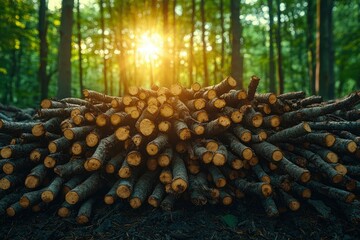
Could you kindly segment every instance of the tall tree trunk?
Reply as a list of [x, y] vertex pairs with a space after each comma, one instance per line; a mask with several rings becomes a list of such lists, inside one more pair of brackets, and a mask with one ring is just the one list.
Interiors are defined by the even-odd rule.
[[282, 65], [282, 58], [281, 33], [281, 15], [280, 4], [280, 0], [276, 0], [277, 10], [277, 20], [276, 37], [276, 41], [278, 56], [278, 64], [277, 64], [279, 83], [279, 92], [281, 95], [284, 91], [284, 77]]
[[169, 45], [168, 41], [169, 23], [168, 18], [169, 4], [169, 0], [164, 0], [163, 3], [163, 36], [164, 40], [163, 55], [163, 80], [163, 84], [170, 84], [172, 83], [172, 79], [169, 73], [170, 62], [169, 59]]
[[204, 0], [201, 0], [201, 17], [202, 27], [201, 25], [202, 33], [201, 37], [202, 41], [203, 59], [204, 77], [204, 85], [207, 86], [209, 85], [209, 78], [207, 62], [206, 46], [205, 31], [205, 21], [206, 23], [205, 16], [205, 4]]
[[221, 35], [221, 67], [221, 71], [224, 71], [225, 55], [225, 34], [224, 17], [224, 0], [220, 0], [220, 17]]
[[[123, 91], [124, 89], [128, 89], [128, 84], [126, 72], [126, 63], [127, 65], [125, 51], [123, 44], [123, 35], [122, 30], [123, 32], [124, 16], [124, 1], [118, 1], [120, 2], [119, 9], [119, 20], [118, 18], [119, 26], [118, 33], [117, 31], [116, 33], [116, 28], [114, 28], [115, 30], [115, 41], [120, 52], [118, 56], [119, 72], [119, 78], [120, 76], [118, 90], [118, 95], [121, 96], [123, 95]], [[117, 33], [120, 35], [118, 35], [118, 40], [117, 37]], [[112, 11], [110, 11], [111, 15]], [[113, 19], [112, 16], [111, 19]]]
[[172, 72], [173, 78], [172, 76], [173, 82], [177, 82], [177, 75], [176, 68], [178, 60], [177, 57], [177, 39], [176, 22], [176, 11], [175, 13], [177, 1], [175, 0], [173, 2], [173, 65]]
[[104, 11], [104, 1], [102, 0], [100, 0], [99, 5], [100, 3], [100, 17], [101, 33], [102, 41], [103, 59], [103, 71], [104, 89], [104, 93], [107, 94], [108, 94], [108, 90], [107, 71], [107, 61], [105, 51], [105, 30]]
[[243, 67], [240, 50], [241, 52], [241, 35], [240, 14], [240, 1], [236, 0], [231, 0], [231, 28], [232, 44], [231, 65], [231, 74], [238, 82], [238, 88], [242, 89], [243, 87], [243, 81], [242, 77]]
[[333, 66], [334, 56], [332, 44], [333, 40], [332, 35], [332, 14], [333, 0], [317, 0], [317, 35], [316, 64], [316, 92], [322, 96], [326, 99], [332, 99], [334, 96], [334, 89]]
[[315, 4], [314, 0], [308, 0], [307, 4], [307, 38], [306, 42], [307, 48], [308, 70], [308, 74], [310, 87], [310, 92], [313, 96], [316, 93], [315, 88], [315, 74], [316, 58], [315, 49], [314, 34], [314, 30], [315, 8]]
[[48, 87], [47, 68], [48, 43], [47, 40], [47, 31], [48, 27], [47, 20], [47, 4], [46, 0], [42, 0], [40, 1], [39, 10], [39, 14], [38, 31], [40, 42], [40, 64], [38, 72], [38, 74], [40, 85], [40, 95], [41, 99], [47, 98], [48, 94]]
[[195, 0], [192, 0], [191, 9], [191, 33], [190, 40], [189, 53], [188, 68], [189, 76], [189, 80], [190, 84], [192, 84], [194, 83], [193, 74], [193, 63], [194, 59], [193, 52], [194, 39], [195, 23], [195, 12], [196, 8], [195, 4]]
[[82, 94], [84, 88], [83, 79], [83, 72], [82, 63], [81, 42], [82, 38], [81, 31], [81, 21], [80, 4], [80, 0], [78, 0], [77, 3], [77, 32], [78, 48], [79, 66], [79, 78], [80, 90]]
[[59, 58], [59, 65], [58, 90], [57, 95], [59, 99], [71, 96], [71, 42], [72, 32], [73, 16], [73, 12], [74, 0], [62, 0], [61, 20], [60, 33]]
[[269, 81], [270, 87], [270, 91], [272, 92], [276, 92], [275, 75], [275, 64], [274, 57], [273, 30], [273, 2], [272, 0], [268, 0], [269, 14], [269, 46], [269, 73], [270, 83]]

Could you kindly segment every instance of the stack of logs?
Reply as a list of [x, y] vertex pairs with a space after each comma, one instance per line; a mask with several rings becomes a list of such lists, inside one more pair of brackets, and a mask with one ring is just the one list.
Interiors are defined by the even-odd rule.
[[10, 142], [1, 147], [0, 173], [0, 213], [15, 216], [25, 209], [40, 210], [53, 201], [63, 201], [57, 215], [65, 218], [77, 210], [77, 223], [88, 223], [94, 205], [101, 197], [106, 204], [112, 204], [121, 199], [128, 201], [132, 208], [138, 208], [146, 203], [167, 210], [173, 209], [174, 203], [181, 198], [191, 201], [194, 205], [217, 204], [230, 205], [236, 198], [255, 197], [262, 204], [268, 216], [276, 216], [285, 209], [297, 211], [302, 203], [309, 204], [325, 216], [329, 214], [329, 207], [342, 209], [349, 220], [359, 222], [360, 204], [355, 195], [360, 192], [360, 110], [354, 107], [360, 102], [360, 92], [353, 93], [342, 99], [324, 102], [320, 96], [305, 97], [305, 92], [293, 92], [277, 95], [270, 93], [261, 94], [255, 92], [260, 79], [253, 75], [247, 90], [236, 90], [236, 81], [230, 76], [216, 85], [203, 88], [195, 82], [189, 90], [176, 83], [169, 88], [154, 86], [150, 89], [130, 87], [127, 94], [121, 97], [105, 95], [88, 89], [83, 92], [85, 99], [68, 98], [57, 101], [45, 98], [41, 103], [41, 108], [33, 120], [21, 122], [0, 121], [1, 140]]

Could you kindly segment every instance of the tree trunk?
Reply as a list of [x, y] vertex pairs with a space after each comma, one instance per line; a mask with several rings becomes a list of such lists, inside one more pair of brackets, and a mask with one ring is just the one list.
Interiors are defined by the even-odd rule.
[[193, 63], [194, 59], [193, 54], [194, 36], [195, 26], [195, 12], [196, 8], [195, 4], [195, 0], [192, 0], [192, 4], [191, 19], [191, 34], [190, 38], [189, 55], [188, 65], [189, 77], [189, 81], [191, 85], [194, 83], [193, 74]]
[[206, 49], [205, 29], [205, 4], [204, 0], [201, 0], [201, 17], [202, 27], [201, 25], [202, 33], [201, 37], [202, 41], [203, 59], [204, 77], [204, 85], [207, 86], [209, 85], [209, 78], [207, 62]]
[[79, 76], [80, 92], [82, 93], [84, 89], [83, 78], [82, 57], [81, 48], [81, 42], [82, 38], [81, 31], [81, 24], [80, 19], [81, 21], [80, 10], [80, 0], [78, 0], [77, 3], [77, 32], [78, 48], [79, 66]]
[[280, 0], [276, 0], [277, 8], [277, 20], [276, 37], [276, 41], [278, 56], [278, 64], [277, 69], [278, 67], [279, 88], [279, 92], [281, 95], [284, 91], [284, 77], [282, 65], [282, 55], [281, 36], [281, 15], [280, 4]]
[[62, 3], [61, 21], [60, 32], [59, 58], [59, 63], [58, 67], [59, 71], [58, 84], [58, 88], [57, 97], [60, 99], [71, 96], [71, 42], [72, 32], [73, 16], [73, 12], [74, 0], [63, 0]]
[[238, 90], [243, 88], [242, 78], [243, 70], [243, 65], [240, 50], [241, 52], [241, 42], [240, 44], [241, 36], [240, 13], [240, 1], [235, 0], [231, 0], [231, 27], [232, 45], [231, 66], [231, 73], [232, 77], [234, 77], [238, 83], [237, 86]]
[[315, 67], [316, 61], [315, 63], [316, 57], [315, 52], [314, 31], [315, 8], [315, 4], [314, 0], [308, 0], [307, 13], [307, 42], [306, 40], [307, 48], [308, 69], [309, 82], [310, 86], [310, 93], [315, 96]]
[[176, 68], [178, 60], [177, 57], [177, 39], [176, 22], [176, 14], [175, 10], [177, 2], [178, 1], [174, 0], [173, 3], [173, 58], [172, 75], [173, 83], [177, 83], [177, 75]]
[[224, 4], [223, 0], [220, 0], [220, 16], [221, 34], [221, 72], [224, 71], [225, 55], [225, 34], [224, 17]]
[[105, 50], [105, 31], [104, 12], [104, 1], [102, 0], [100, 0], [99, 5], [100, 3], [100, 16], [101, 34], [102, 41], [103, 59], [103, 71], [104, 89], [104, 93], [107, 94], [108, 94], [108, 90], [107, 71], [107, 62]]
[[317, 30], [316, 53], [316, 93], [321, 95], [326, 99], [332, 99], [334, 96], [334, 87], [333, 68], [334, 60], [332, 30], [332, 16], [333, 0], [327, 0], [323, 1], [317, 0]]
[[[124, 1], [120, 1], [120, 17], [118, 21], [119, 21], [119, 48], [120, 52], [119, 57], [119, 69], [120, 73], [119, 90], [119, 96], [123, 96], [122, 92], [125, 92], [125, 89], [128, 89], [128, 82], [126, 72], [126, 60], [124, 59], [127, 59], [124, 51], [125, 51], [124, 47], [123, 46], [123, 32], [122, 34], [123, 26], [123, 21], [124, 15], [123, 17], [124, 11], [123, 12], [124, 6]], [[122, 91], [121, 84], [123, 87], [124, 91]]]
[[275, 71], [274, 73], [275, 68], [274, 55], [273, 36], [273, 9], [272, 4], [273, 6], [273, 2], [272, 0], [268, 0], [269, 14], [269, 28], [270, 26], [269, 33], [269, 45], [270, 43], [269, 50], [269, 68], [270, 88], [270, 92], [276, 92], [275, 75]]
[[169, 46], [168, 41], [169, 23], [168, 19], [169, 5], [169, 0], [164, 0], [163, 3], [163, 37], [164, 41], [163, 50], [163, 84], [167, 85], [171, 85], [172, 83], [171, 75], [169, 73], [170, 64], [169, 57]]

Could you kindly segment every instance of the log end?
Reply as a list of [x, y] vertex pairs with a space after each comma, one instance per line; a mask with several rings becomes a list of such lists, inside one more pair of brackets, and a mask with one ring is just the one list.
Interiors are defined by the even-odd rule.
[[31, 152], [29, 157], [31, 161], [38, 162], [40, 160], [41, 156], [40, 150], [39, 152], [37, 149], [35, 149], [32, 151]]
[[22, 196], [19, 201], [20, 206], [23, 208], [28, 208], [30, 206], [30, 202], [28, 198], [24, 196]]
[[129, 197], [130, 197], [132, 191], [129, 188], [129, 187], [122, 185], [120, 185], [117, 189], [116, 194], [117, 194], [119, 198], [125, 199]]
[[64, 132], [63, 133], [65, 138], [69, 140], [70, 140], [74, 139], [74, 135], [75, 137], [73, 130], [69, 128], [67, 130], [66, 128]]
[[89, 217], [84, 215], [80, 215], [76, 217], [76, 222], [79, 224], [87, 224], [89, 221]]
[[14, 171], [14, 167], [12, 163], [6, 163], [4, 164], [2, 169], [4, 173], [9, 175], [13, 173]]
[[2, 158], [7, 159], [11, 157], [12, 155], [12, 149], [9, 147], [3, 147], [5, 148], [1, 149], [0, 154]]
[[99, 159], [93, 158], [91, 158], [87, 160], [84, 164], [85, 169], [88, 171], [95, 171], [99, 169], [102, 165], [101, 161]]
[[148, 199], [148, 204], [154, 207], [154, 208], [158, 208], [160, 204], [159, 200], [154, 197], [155, 196], [150, 196]]
[[222, 198], [222, 204], [225, 205], [231, 205], [233, 200], [231, 196], [224, 196], [226, 197]]
[[300, 180], [303, 184], [304, 183], [308, 182], [311, 178], [311, 173], [309, 171], [305, 171], [301, 174], [300, 179]]
[[8, 207], [6, 210], [6, 214], [10, 217], [14, 217], [16, 214], [16, 212], [14, 208], [12, 207]]
[[272, 93], [272, 94], [269, 95], [268, 100], [269, 104], [275, 104], [277, 100], [277, 99], [276, 95]]
[[337, 163], [338, 161], [338, 155], [336, 153], [332, 152], [328, 152], [326, 155], [326, 160], [330, 163]]
[[216, 166], [223, 166], [226, 162], [226, 156], [224, 154], [220, 153], [215, 153], [212, 159], [213, 164]]
[[120, 127], [116, 130], [115, 134], [116, 138], [120, 141], [124, 141], [130, 137], [130, 130], [128, 126], [124, 126], [126, 127]]
[[171, 183], [171, 186], [172, 190], [178, 193], [182, 193], [183, 192], [187, 189], [188, 185], [188, 183], [183, 179], [179, 178], [177, 179], [173, 179]]
[[270, 184], [271, 180], [269, 176], [267, 175], [265, 175], [261, 177], [260, 180], [262, 182]]
[[141, 200], [139, 199], [141, 198], [135, 197], [131, 199], [130, 200], [129, 202], [131, 207], [135, 209], [140, 207], [142, 204]]
[[299, 204], [301, 203], [296, 200], [293, 200], [288, 203], [288, 208], [292, 211], [297, 211], [300, 207], [301, 205]]
[[58, 149], [57, 150], [57, 146], [55, 142], [50, 142], [48, 145], [48, 149], [50, 153], [56, 153]]
[[190, 139], [191, 137], [191, 133], [190, 129], [186, 128], [182, 129], [181, 129], [179, 133], [179, 138], [184, 141]]
[[219, 146], [219, 143], [217, 141], [213, 140], [208, 140], [210, 141], [207, 141], [205, 146], [207, 150], [212, 151], [214, 152], [218, 150]]
[[281, 150], [275, 150], [272, 154], [272, 160], [277, 161], [279, 161], [283, 159], [283, 152], [282, 154]]
[[40, 184], [40, 180], [37, 176], [29, 175], [31, 176], [27, 176], [25, 180], [25, 186], [28, 188], [33, 189], [39, 186]]
[[4, 178], [3, 178], [1, 179], [0, 180], [0, 189], [5, 190], [9, 189], [11, 187], [11, 183], [8, 179]]
[[242, 151], [242, 155], [243, 159], [247, 160], [251, 160], [253, 157], [253, 152], [250, 148], [246, 148]]
[[350, 203], [354, 201], [356, 197], [355, 194], [351, 193], [349, 193], [345, 200], [346, 203]]
[[252, 125], [256, 128], [260, 127], [262, 125], [263, 121], [263, 116], [259, 113], [256, 114], [255, 113], [251, 120]]
[[347, 145], [347, 148], [346, 148], [349, 153], [355, 153], [357, 149], [357, 145], [354, 141], [350, 141]]
[[261, 192], [264, 197], [269, 197], [272, 193], [273, 191], [271, 185], [267, 183], [265, 183], [261, 185]]
[[104, 200], [105, 204], [110, 205], [114, 204], [115, 200], [113, 196], [107, 195], [104, 197]]
[[148, 145], [147, 143], [146, 149], [147, 153], [151, 156], [152, 156], [156, 155], [159, 151], [159, 147], [155, 144], [153, 143], [149, 143]]
[[121, 167], [118, 172], [119, 177], [124, 178], [128, 178], [130, 177], [132, 172], [131, 171], [130, 167]]
[[105, 169], [106, 173], [111, 174], [113, 174], [115, 171], [115, 166], [111, 164], [107, 164], [105, 167]]
[[94, 133], [89, 133], [86, 137], [86, 144], [90, 147], [95, 147], [99, 142], [100, 136], [99, 138], [98, 134]]
[[242, 160], [238, 159], [235, 160], [231, 162], [231, 167], [236, 170], [239, 170], [243, 168], [244, 166], [244, 164]]
[[155, 125], [151, 120], [147, 119], [143, 119], [140, 123], [139, 128], [140, 128], [140, 132], [145, 136], [149, 136], [153, 133], [155, 129]]
[[216, 187], [221, 188], [225, 186], [227, 182], [225, 178], [218, 178], [215, 183]]
[[158, 158], [158, 165], [161, 167], [166, 167], [170, 165], [170, 161], [171, 161], [170, 157], [166, 155], [160, 155]]
[[343, 179], [343, 175], [339, 173], [337, 174], [334, 176], [333, 175], [332, 182], [335, 183], [340, 183]]
[[45, 128], [42, 123], [41, 123], [34, 125], [32, 129], [32, 134], [37, 137], [43, 136], [44, 135], [46, 131]]
[[79, 201], [80, 197], [77, 192], [71, 191], [69, 191], [65, 196], [65, 198], [66, 202], [72, 205], [76, 204]]
[[129, 165], [134, 166], [139, 166], [142, 160], [142, 156], [141, 156], [140, 152], [136, 151], [131, 151], [131, 153], [130, 151], [126, 157], [126, 160]]
[[332, 134], [327, 134], [325, 137], [324, 142], [325, 140], [325, 145], [328, 147], [332, 147], [335, 143], [336, 139], [334, 135]]
[[50, 156], [46, 156], [44, 160], [44, 163], [45, 167], [50, 168], [54, 168], [56, 163], [56, 160], [54, 158]]
[[54, 193], [51, 191], [47, 190], [45, 191], [41, 194], [41, 198], [43, 202], [48, 203], [53, 201], [54, 199]]
[[60, 207], [62, 208], [59, 208], [57, 214], [58, 212], [58, 216], [64, 218], [69, 217], [71, 212], [69, 208], [64, 207]]
[[310, 199], [312, 195], [312, 193], [310, 189], [307, 188], [303, 190], [301, 194], [301, 198], [302, 197], [306, 199]]
[[235, 111], [231, 113], [231, 117], [230, 117], [233, 123], [238, 123], [242, 122], [243, 117], [243, 113], [237, 110], [238, 111]]
[[71, 150], [74, 155], [79, 155], [83, 152], [83, 148], [81, 144], [82, 143], [76, 142], [72, 145]]
[[211, 151], [208, 151], [204, 152], [201, 158], [203, 162], [203, 163], [207, 164], [211, 162], [213, 159], [214, 153]]

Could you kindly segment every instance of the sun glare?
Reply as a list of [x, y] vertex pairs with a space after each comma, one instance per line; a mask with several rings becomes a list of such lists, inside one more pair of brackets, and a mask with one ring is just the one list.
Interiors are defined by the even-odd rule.
[[142, 58], [147, 62], [158, 59], [161, 53], [162, 39], [160, 35], [158, 34], [153, 34], [151, 35], [147, 34], [143, 34], [140, 38], [140, 40], [137, 47], [137, 50], [141, 58]]

